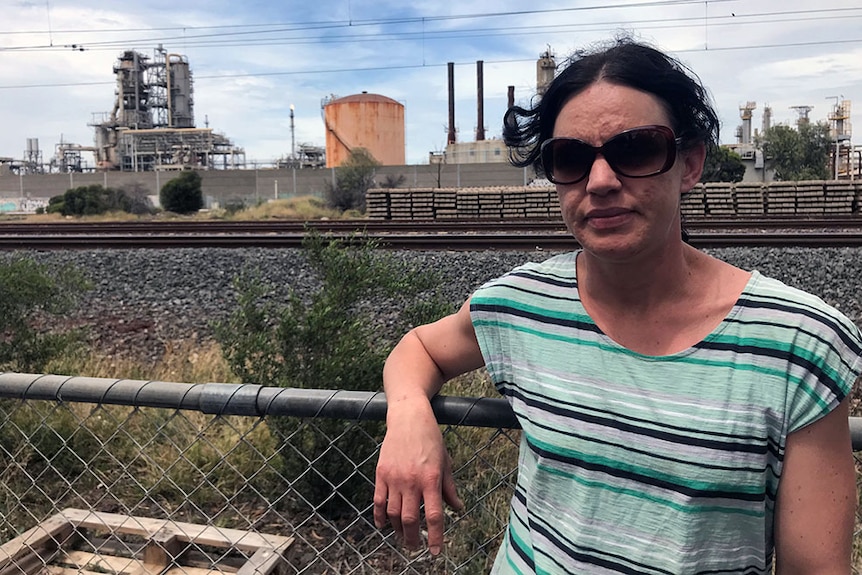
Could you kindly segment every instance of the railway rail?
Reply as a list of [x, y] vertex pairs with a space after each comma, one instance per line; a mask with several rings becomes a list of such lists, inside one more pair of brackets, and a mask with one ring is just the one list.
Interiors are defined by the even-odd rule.
[[[563, 250], [578, 247], [561, 220], [392, 221], [355, 220], [275, 221], [148, 221], [88, 223], [76, 222], [31, 223], [9, 222], [0, 223], [0, 249], [118, 249], [215, 247], [230, 248], [251, 247], [298, 248], [310, 229], [349, 241], [363, 241], [371, 237], [383, 247], [395, 249], [510, 250]], [[862, 217], [847, 218], [769, 218], [693, 219], [686, 222], [691, 244], [700, 247], [762, 246], [835, 247], [862, 247]]]

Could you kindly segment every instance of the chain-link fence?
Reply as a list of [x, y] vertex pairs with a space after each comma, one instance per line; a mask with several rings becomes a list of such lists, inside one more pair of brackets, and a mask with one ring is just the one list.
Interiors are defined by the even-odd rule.
[[[432, 557], [424, 550], [404, 551], [389, 531], [375, 529], [371, 512], [374, 470], [386, 403], [380, 393], [290, 389], [228, 384], [193, 384], [0, 373], [0, 575], [90, 573], [196, 575], [213, 572], [246, 574], [294, 574], [487, 573], [504, 530], [515, 477], [519, 432], [513, 415], [503, 399], [436, 397], [434, 408], [453, 458], [456, 480], [466, 509], [447, 518], [446, 544], [440, 556]], [[850, 418], [855, 450], [862, 449], [862, 421]], [[855, 547], [862, 547], [862, 534], [857, 527]]]

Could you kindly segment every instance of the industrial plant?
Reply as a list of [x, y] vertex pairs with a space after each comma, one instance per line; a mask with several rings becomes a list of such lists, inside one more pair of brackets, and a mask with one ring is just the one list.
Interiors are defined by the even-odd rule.
[[[126, 51], [119, 58], [114, 68], [116, 79], [115, 100], [112, 111], [91, 125], [95, 130], [95, 148], [96, 166], [98, 170], [148, 171], [163, 169], [201, 168], [205, 169], [245, 167], [245, 155], [243, 150], [233, 145], [229, 139], [208, 127], [196, 128], [193, 106], [193, 88], [192, 75], [187, 59], [182, 55], [167, 53], [159, 46], [152, 59], [134, 51]], [[80, 149], [67, 147], [57, 150], [65, 160], [70, 153], [75, 160]]]
[[136, 172], [160, 170], [205, 169], [232, 169], [245, 167], [245, 154], [243, 149], [234, 145], [228, 138], [208, 127], [198, 128], [195, 123], [192, 73], [186, 56], [168, 53], [159, 45], [152, 58], [132, 50], [124, 51], [117, 60], [113, 70], [116, 78], [115, 97], [111, 111], [99, 115], [89, 124], [94, 130], [94, 145], [89, 146], [61, 141], [56, 147], [53, 156], [45, 161], [37, 139], [28, 138], [23, 160], [3, 159], [6, 170], [22, 174], [82, 172], [91, 169], [81, 155], [90, 152], [95, 160], [95, 170]]
[[[739, 155], [746, 167], [744, 181], [767, 182], [773, 180], [763, 154], [759, 140], [772, 126], [772, 108], [768, 104], [763, 107], [761, 130], [753, 128], [754, 111], [757, 107], [757, 102], [749, 101], [739, 107], [740, 117], [743, 123], [736, 128], [736, 142], [726, 146]], [[834, 180], [858, 178], [862, 164], [862, 150], [854, 148], [851, 141], [852, 129], [850, 119], [851, 101], [838, 97], [831, 97], [836, 100], [828, 117], [831, 139], [834, 145], [829, 162]], [[797, 113], [796, 127], [810, 123], [810, 113], [814, 107], [809, 105], [797, 105], [792, 107]]]
[[[0, 176], [69, 173], [114, 173], [169, 172], [189, 169], [206, 170], [247, 170], [245, 151], [227, 137], [213, 130], [207, 121], [199, 128], [195, 120], [192, 70], [185, 56], [169, 52], [160, 45], [150, 57], [134, 50], [122, 51], [112, 69], [115, 77], [114, 102], [110, 111], [96, 115], [88, 125], [94, 129], [93, 146], [60, 141], [51, 157], [44, 159], [37, 138], [27, 138], [23, 159], [0, 158]], [[294, 106], [290, 110], [290, 154], [265, 167], [277, 170], [339, 167], [356, 148], [364, 148], [383, 166], [405, 166], [405, 107], [387, 96], [364, 92], [341, 97], [331, 95], [320, 100], [326, 147], [294, 142]], [[508, 152], [502, 139], [485, 137], [483, 60], [476, 61], [476, 127], [474, 136], [460, 141], [455, 123], [454, 62], [448, 62], [448, 132], [445, 150], [428, 152], [429, 166], [475, 164], [507, 164]], [[834, 148], [831, 165], [836, 179], [858, 177], [862, 163], [862, 152], [851, 144], [850, 101], [837, 96], [829, 120]], [[756, 102], [747, 102], [739, 107], [742, 124], [736, 130], [736, 142], [727, 146], [739, 154], [746, 166], [745, 181], [769, 182], [772, 178], [768, 164], [762, 154], [758, 131], [752, 128]], [[537, 57], [535, 95], [541, 96], [558, 71], [555, 57], [550, 47]], [[807, 122], [812, 106], [793, 106], [799, 116], [797, 124]], [[762, 132], [768, 130], [772, 121], [772, 108], [764, 106]], [[514, 86], [508, 86], [508, 107], [514, 106]], [[94, 162], [85, 161], [84, 154], [92, 154]], [[256, 171], [262, 164], [253, 162]], [[296, 174], [290, 178], [295, 187]]]

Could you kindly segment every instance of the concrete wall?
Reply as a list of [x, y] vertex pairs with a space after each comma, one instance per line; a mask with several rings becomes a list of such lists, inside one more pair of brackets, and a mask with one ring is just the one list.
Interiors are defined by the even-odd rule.
[[[331, 168], [317, 169], [201, 170], [203, 192], [207, 207], [238, 201], [253, 203], [277, 197], [281, 199], [308, 195], [324, 197], [327, 182], [332, 182], [337, 172]], [[62, 194], [68, 189], [95, 184], [116, 188], [138, 185], [147, 190], [148, 194], [157, 197], [159, 189], [177, 174], [173, 172], [102, 172], [96, 173], [41, 174], [33, 175], [0, 174], [0, 199], [16, 199], [23, 198], [43, 200]], [[378, 168], [375, 179], [378, 184], [385, 183], [387, 175], [394, 179], [404, 176], [401, 187], [414, 188], [504, 186], [523, 185], [533, 178], [531, 170], [518, 168], [506, 164], [428, 165], [385, 166]]]
[[[429, 164], [425, 165], [387, 166], [378, 168], [375, 179], [378, 184], [404, 177], [399, 189], [373, 189], [368, 196], [369, 215], [376, 218], [411, 219], [494, 217], [555, 217], [559, 212], [554, 188], [535, 180], [531, 169], [515, 168], [507, 164]], [[862, 213], [862, 181], [830, 181], [715, 184], [699, 185], [683, 199], [683, 214], [690, 216], [816, 215], [820, 214], [855, 215]], [[336, 169], [292, 169], [224, 170], [202, 171], [202, 185], [207, 207], [236, 202], [251, 204], [275, 198], [283, 199], [309, 195], [324, 198], [327, 183], [334, 180]], [[105, 172], [33, 175], [0, 174], [0, 211], [32, 211], [53, 196], [60, 195], [70, 188], [94, 184], [117, 188], [134, 185], [143, 187], [152, 196], [157, 197], [159, 188], [176, 175], [171, 172]]]

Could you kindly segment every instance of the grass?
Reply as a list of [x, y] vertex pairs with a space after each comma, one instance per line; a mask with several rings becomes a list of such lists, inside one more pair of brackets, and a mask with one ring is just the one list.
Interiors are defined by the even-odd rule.
[[[404, 568], [403, 560], [378, 549], [380, 534], [352, 527], [348, 535], [308, 517], [314, 516], [312, 509], [298, 509], [296, 498], [280, 473], [282, 448], [263, 417], [217, 417], [195, 411], [59, 402], [0, 400], [0, 470], [0, 532], [0, 543], [64, 507], [77, 507], [155, 517], [169, 515], [176, 520], [300, 536], [303, 541], [317, 541], [315, 534], [329, 530], [335, 542], [309, 551], [350, 556], [350, 548], [362, 546], [370, 555], [353, 561], [370, 561], [372, 571], [390, 563], [395, 573]], [[511, 487], [507, 473], [516, 467], [516, 445], [493, 429], [453, 428], [447, 432], [460, 492], [468, 508], [460, 516], [450, 515], [446, 554], [462, 574], [487, 573], [506, 520]], [[236, 382], [216, 343], [177, 342], [168, 345], [159, 363], [147, 366], [130, 359], [93, 354], [59, 359], [46, 371], [102, 378], [121, 378], [195, 383]], [[473, 374], [447, 384], [446, 394], [468, 396], [488, 393], [491, 388], [483, 374]], [[446, 573], [446, 567], [438, 562], [429, 572]], [[344, 521], [355, 522], [356, 513]]]
[[273, 219], [296, 220], [334, 219], [340, 219], [346, 216], [357, 218], [356, 214], [345, 214], [339, 211], [327, 207], [324, 200], [311, 196], [305, 196], [291, 199], [274, 200], [244, 209], [229, 217], [229, 219], [240, 220], [268, 220]]
[[[232, 527], [277, 532], [282, 522], [278, 511], [273, 524], [271, 511], [285, 507], [288, 487], [278, 472], [280, 447], [262, 418], [213, 416], [193, 411], [143, 409], [106, 405], [0, 400], [0, 543], [55, 511], [58, 504], [92, 506], [100, 510], [126, 509], [142, 516], [168, 512], [184, 519]], [[465, 510], [461, 515], [450, 514], [446, 553], [460, 567], [459, 574], [487, 573], [506, 521], [517, 462], [518, 433], [488, 428], [448, 428], [446, 437]], [[45, 371], [99, 377], [198, 383], [213, 382], [238, 383], [216, 343], [172, 342], [156, 365], [146, 365], [129, 358], [93, 354], [59, 359]], [[358, 216], [328, 210], [320, 199], [311, 197], [267, 202], [232, 214], [219, 209], [190, 216], [159, 214], [156, 219], [301, 220]], [[448, 383], [443, 394], [471, 397], [492, 396], [496, 393], [481, 371]], [[862, 573], [862, 524], [857, 513], [852, 562], [854, 573]], [[0, 221], [69, 221], [55, 214], [25, 216], [0, 215]], [[74, 221], [129, 221], [143, 218], [126, 214], [107, 214]], [[862, 416], [859, 384], [851, 403], [851, 415]], [[117, 467], [129, 470], [117, 480]], [[857, 462], [857, 478], [862, 477], [862, 466]]]
[[0, 214], [0, 222], [33, 223], [72, 222], [90, 223], [109, 222], [183, 220], [234, 220], [241, 221], [264, 220], [310, 220], [356, 218], [365, 217], [361, 213], [354, 211], [343, 212], [335, 209], [329, 208], [324, 200], [314, 196], [302, 196], [288, 199], [271, 200], [237, 210], [223, 208], [205, 210], [189, 215], [181, 215], [160, 211], [153, 215], [135, 215], [124, 212], [108, 212], [104, 214], [76, 217], [67, 217], [60, 214]]

